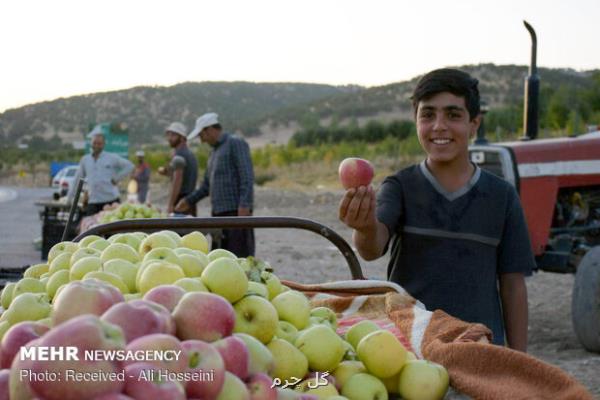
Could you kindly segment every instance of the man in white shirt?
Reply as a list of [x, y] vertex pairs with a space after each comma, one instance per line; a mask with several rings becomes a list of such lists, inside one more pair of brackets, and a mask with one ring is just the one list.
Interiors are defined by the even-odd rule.
[[92, 138], [91, 146], [93, 153], [84, 155], [81, 159], [79, 165], [79, 169], [75, 180], [75, 184], [70, 187], [67, 200], [72, 201], [77, 183], [80, 177], [86, 179], [88, 195], [88, 200], [84, 214], [89, 215], [95, 214], [102, 210], [105, 205], [120, 201], [120, 194], [117, 185], [119, 181], [130, 175], [135, 166], [130, 161], [115, 154], [104, 151], [105, 141], [104, 135], [100, 133], [96, 133]]

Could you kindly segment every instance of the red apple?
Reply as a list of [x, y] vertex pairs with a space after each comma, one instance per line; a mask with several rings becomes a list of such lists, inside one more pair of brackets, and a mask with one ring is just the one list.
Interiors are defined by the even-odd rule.
[[188, 340], [181, 342], [181, 346], [188, 359], [188, 371], [201, 374], [212, 373], [211, 379], [193, 379], [186, 382], [186, 392], [188, 397], [195, 397], [203, 399], [214, 399], [221, 392], [225, 377], [225, 364], [220, 354], [214, 346], [206, 342], [198, 340]]
[[39, 339], [35, 341], [40, 347], [45, 346], [68, 350], [69, 345], [76, 347], [77, 360], [64, 356], [62, 360], [49, 358], [45, 360], [36, 360], [32, 362], [31, 369], [32, 376], [54, 373], [62, 379], [48, 380], [31, 380], [29, 385], [38, 396], [47, 400], [73, 400], [94, 397], [111, 393], [118, 393], [122, 391], [124, 384], [120, 379], [73, 379], [67, 378], [67, 374], [83, 373], [119, 374], [122, 370], [121, 362], [102, 358], [86, 359], [84, 351], [91, 350], [122, 350], [125, 344], [123, 334], [119, 327], [102, 321], [95, 315], [83, 315], [74, 318], [50, 330]]
[[136, 400], [145, 400], [149, 399], [158, 400], [186, 400], [185, 390], [179, 381], [162, 378], [160, 374], [165, 371], [155, 365], [144, 362], [136, 362], [125, 367], [125, 386], [124, 393]]
[[151, 289], [144, 295], [143, 299], [155, 302], [164, 306], [169, 312], [173, 311], [175, 307], [186, 292], [183, 288], [175, 285], [160, 285]]
[[[175, 337], [168, 334], [156, 333], [140, 337], [132, 341], [126, 346], [126, 350], [131, 351], [143, 351], [152, 350], [164, 352], [169, 351], [169, 359], [147, 361], [147, 363], [154, 365], [161, 369], [177, 373], [186, 371], [188, 363], [188, 358], [181, 346], [181, 342]], [[139, 361], [132, 361], [126, 360], [124, 364], [129, 365], [133, 364]]]
[[14, 357], [20, 350], [20, 348], [29, 342], [40, 337], [51, 328], [47, 326], [36, 322], [29, 321], [25, 321], [13, 325], [5, 334], [2, 338], [0, 349], [0, 368], [10, 368]]
[[[12, 400], [30, 400], [36, 397], [30, 385], [31, 381], [29, 371], [31, 371], [33, 361], [28, 358], [14, 357], [14, 359], [10, 369], [9, 384], [9, 398]], [[28, 349], [39, 344], [41, 339], [35, 339], [23, 347], [24, 349]]]
[[92, 400], [134, 400], [133, 398], [122, 393], [113, 393], [109, 394], [96, 397]]
[[115, 304], [102, 315], [101, 319], [110, 323], [120, 326], [123, 330], [127, 344], [135, 339], [149, 334], [158, 333], [175, 334], [175, 325], [172, 316], [166, 308], [159, 304], [149, 301], [139, 299]]
[[258, 373], [250, 376], [246, 385], [250, 394], [250, 400], [277, 400], [278, 395], [276, 390], [273, 386], [273, 382], [270, 376], [262, 373]]
[[374, 169], [371, 163], [366, 160], [358, 158], [346, 158], [340, 163], [338, 171], [340, 180], [344, 189], [356, 188], [360, 186], [368, 186], [371, 182], [374, 175]]
[[211, 293], [201, 292], [188, 292], [181, 299], [172, 314], [175, 320], [177, 336], [182, 340], [194, 339], [212, 342], [231, 335], [235, 324], [236, 317], [233, 307], [225, 298]]
[[218, 351], [223, 359], [225, 365], [225, 369], [243, 380], [247, 378], [249, 373], [249, 351], [244, 341], [236, 336], [229, 336], [213, 343], [213, 345]]
[[4, 369], [0, 370], [0, 400], [8, 400], [10, 399], [9, 394], [9, 385], [10, 373], [10, 369], [6, 368], [8, 369]]
[[113, 305], [119, 302], [123, 302], [124, 298], [120, 291], [115, 287], [105, 282], [93, 279], [82, 281], [74, 281], [66, 285], [59, 293], [53, 302], [53, 308], [51, 316], [52, 320], [52, 325], [56, 326], [74, 317], [85, 314], [101, 315]]

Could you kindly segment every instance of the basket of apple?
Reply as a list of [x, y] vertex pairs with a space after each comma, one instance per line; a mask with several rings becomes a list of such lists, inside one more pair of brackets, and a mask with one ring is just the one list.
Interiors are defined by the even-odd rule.
[[99, 219], [99, 223], [107, 223], [125, 219], [159, 218], [166, 216], [157, 208], [150, 205], [131, 203], [124, 203], [111, 210], [107, 210], [100, 212]]
[[[241, 259], [224, 249], [209, 250], [208, 239], [188, 221], [169, 222], [179, 224], [179, 231], [158, 228], [169, 220], [135, 221], [143, 226], [153, 226], [153, 232], [121, 232], [109, 235], [98, 235], [87, 232], [71, 242], [60, 242], [50, 249], [47, 263], [30, 266], [19, 281], [6, 284], [0, 297], [3, 310], [0, 319], [0, 398], [23, 399], [225, 399], [387, 399], [399, 395], [406, 399], [442, 399], [448, 386], [448, 375], [443, 367], [414, 357], [392, 333], [367, 320], [354, 325], [343, 334], [338, 334], [337, 315], [327, 307], [313, 307], [305, 294], [285, 286], [267, 263], [251, 257]], [[129, 221], [111, 223], [113, 231], [132, 226]], [[262, 223], [279, 225], [275, 219]], [[97, 233], [108, 228], [104, 225], [97, 228]], [[224, 219], [234, 225], [240, 222]]]

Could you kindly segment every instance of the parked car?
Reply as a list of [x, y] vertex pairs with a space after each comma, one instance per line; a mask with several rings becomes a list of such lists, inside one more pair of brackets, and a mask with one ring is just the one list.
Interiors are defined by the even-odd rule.
[[68, 192], [69, 188], [74, 184], [75, 180], [78, 170], [79, 166], [70, 166], [64, 168], [60, 171], [57, 174], [53, 179], [52, 183], [52, 187], [58, 189], [61, 196], [65, 196]]

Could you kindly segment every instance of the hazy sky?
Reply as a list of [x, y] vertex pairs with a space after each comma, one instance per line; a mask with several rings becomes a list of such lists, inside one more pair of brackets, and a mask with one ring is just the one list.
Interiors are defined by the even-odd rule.
[[30, 103], [81, 94], [127, 88], [139, 85], [169, 85], [186, 81], [286, 81], [342, 84], [381, 85], [408, 79], [434, 68], [488, 62], [499, 64], [529, 64], [530, 37], [521, 22], [525, 18], [535, 27], [539, 39], [538, 64], [545, 67], [566, 67], [578, 70], [600, 68], [599, 30], [600, 0], [409, 0], [339, 0], [210, 0], [183, 1], [83, 0], [0, 0], [0, 111]]

